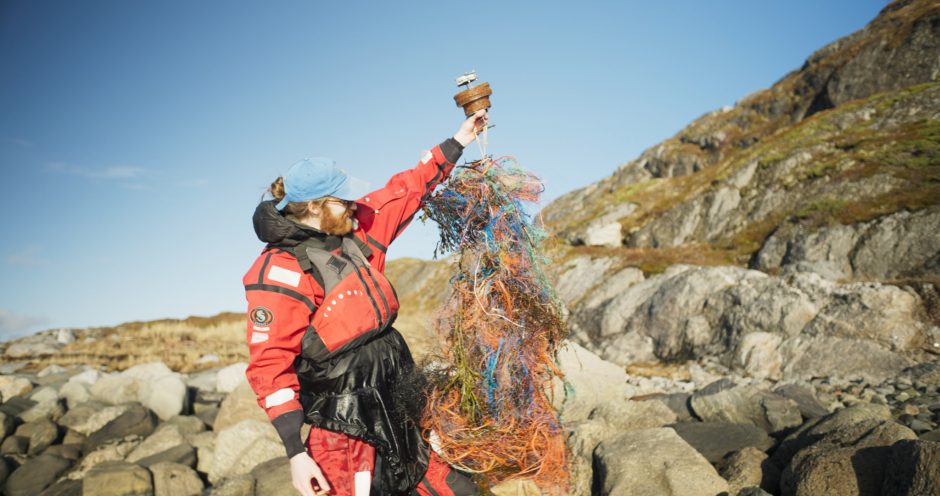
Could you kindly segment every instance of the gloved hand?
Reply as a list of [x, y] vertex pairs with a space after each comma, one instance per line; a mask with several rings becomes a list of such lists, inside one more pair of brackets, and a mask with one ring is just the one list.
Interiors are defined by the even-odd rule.
[[464, 121], [457, 132], [454, 137], [461, 145], [465, 147], [471, 143], [476, 139], [477, 134], [481, 133], [485, 128], [488, 122], [488, 112], [485, 108], [476, 112]]
[[[318, 464], [305, 452], [293, 456], [290, 460], [291, 473], [293, 486], [303, 496], [323, 496], [329, 493], [330, 487]], [[315, 484], [310, 481], [315, 478]]]

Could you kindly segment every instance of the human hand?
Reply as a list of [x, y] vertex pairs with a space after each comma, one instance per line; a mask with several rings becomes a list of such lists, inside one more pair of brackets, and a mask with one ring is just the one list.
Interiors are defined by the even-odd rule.
[[461, 125], [454, 137], [461, 145], [465, 147], [474, 141], [477, 135], [485, 129], [488, 122], [488, 113], [487, 109], [482, 109], [469, 116]]
[[[290, 460], [292, 483], [295, 489], [303, 496], [323, 496], [329, 493], [330, 487], [318, 464], [305, 452], [293, 456]], [[316, 479], [316, 487], [319, 489], [314, 489], [314, 485], [311, 480]]]

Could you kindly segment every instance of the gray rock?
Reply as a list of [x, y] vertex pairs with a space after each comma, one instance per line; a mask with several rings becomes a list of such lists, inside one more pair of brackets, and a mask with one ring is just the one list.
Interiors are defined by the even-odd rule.
[[228, 479], [222, 481], [215, 485], [210, 487], [206, 493], [206, 496], [253, 496], [256, 494], [255, 489], [255, 480], [250, 474], [246, 474]]
[[266, 422], [270, 422], [265, 412], [257, 403], [257, 397], [247, 382], [239, 385], [222, 403], [217, 416], [212, 424], [214, 432], [219, 432], [244, 420], [251, 419]]
[[80, 434], [87, 436], [99, 430], [109, 422], [115, 419], [128, 410], [132, 404], [127, 404], [112, 406], [96, 401], [90, 401], [76, 405], [71, 409], [57, 421], [58, 424], [68, 428]]
[[754, 447], [747, 447], [730, 454], [720, 462], [720, 475], [729, 482], [729, 492], [740, 494], [744, 489], [755, 487], [772, 491], [776, 491], [779, 485], [779, 469], [769, 461], [766, 453]]
[[919, 438], [922, 440], [927, 441], [940, 442], [940, 429], [934, 429], [934, 430], [920, 435]]
[[28, 437], [14, 435], [6, 438], [0, 446], [0, 454], [9, 455], [21, 454], [25, 455], [29, 448], [29, 443], [30, 441]]
[[759, 487], [747, 487], [739, 490], [734, 496], [773, 496], [773, 494], [766, 491]]
[[556, 380], [554, 386], [555, 405], [565, 422], [575, 422], [586, 419], [595, 408], [606, 403], [623, 401], [626, 397], [627, 375], [623, 368], [606, 361], [579, 345], [570, 341], [558, 349], [556, 361], [565, 378], [566, 385], [562, 385], [560, 381]]
[[27, 438], [29, 441], [28, 455], [33, 456], [40, 453], [55, 442], [59, 438], [58, 425], [47, 419], [41, 419], [36, 421], [24, 424], [17, 428], [15, 435]]
[[0, 457], [0, 487], [4, 486], [11, 472], [11, 468], [8, 462], [5, 458]]
[[91, 395], [95, 400], [115, 405], [130, 402], [138, 402], [154, 411], [158, 417], [164, 420], [184, 412], [188, 395], [186, 385], [179, 374], [174, 372], [161, 362], [153, 362], [134, 366], [120, 373], [101, 377], [91, 387]]
[[272, 459], [284, 456], [283, 444], [269, 420], [262, 421], [251, 419], [246, 419], [233, 426], [229, 427], [218, 432], [214, 444], [213, 461], [208, 473], [209, 481], [213, 483], [228, 477], [249, 473], [254, 467]]
[[195, 471], [188, 466], [174, 463], [162, 462], [153, 465], [149, 467], [153, 477], [154, 496], [201, 496], [204, 488], [204, 484]]
[[618, 222], [612, 222], [604, 224], [593, 222], [587, 226], [583, 235], [583, 243], [589, 246], [599, 246], [618, 247], [622, 245], [622, 225]]
[[195, 416], [209, 428], [214, 430], [214, 426], [219, 414], [220, 410], [219, 406], [213, 406], [211, 407], [197, 408]]
[[55, 354], [59, 352], [64, 345], [58, 342], [55, 337], [44, 333], [38, 334], [21, 338], [11, 343], [5, 350], [5, 356], [12, 359], [21, 358], [33, 359], [40, 356], [45, 356]]
[[0, 401], [5, 402], [13, 397], [25, 395], [33, 390], [33, 384], [27, 379], [19, 376], [3, 375], [0, 378]]
[[779, 348], [783, 340], [781, 335], [768, 332], [754, 332], [745, 335], [740, 341], [735, 352], [735, 363], [748, 376], [760, 379], [766, 379], [779, 380], [782, 376], [783, 363]]
[[[893, 352], [871, 341], [825, 336], [799, 337], [785, 339], [781, 346], [781, 353], [785, 364], [783, 374], [785, 378], [801, 380], [807, 380], [813, 377], [829, 377], [845, 379], [861, 378], [870, 383], [878, 383], [892, 377], [911, 364], [911, 360], [900, 353]], [[840, 360], [832, 360], [825, 357], [839, 356]]]
[[149, 468], [155, 464], [164, 463], [171, 463], [191, 467], [196, 467], [197, 461], [197, 454], [195, 448], [188, 443], [184, 443], [141, 459], [136, 462], [138, 465]]
[[774, 446], [774, 440], [768, 436], [764, 430], [753, 425], [710, 422], [694, 422], [669, 425], [680, 437], [699, 452], [710, 462], [716, 464], [730, 454], [748, 447], [755, 448], [764, 453]]
[[594, 479], [600, 494], [621, 496], [659, 494], [675, 496], [700, 496], [704, 494], [717, 494], [728, 490], [727, 482], [721, 478], [707, 460], [678, 436], [673, 429], [666, 428], [655, 428], [624, 433], [600, 443], [594, 453]]
[[49, 455], [41, 455], [29, 460], [14, 471], [5, 482], [5, 492], [7, 496], [32, 496], [36, 495], [56, 481], [57, 478], [71, 466], [71, 461]]
[[88, 471], [83, 482], [83, 496], [154, 496], [154, 491], [153, 481], [150, 471], [137, 465], [122, 461], [108, 461], [100, 464]]
[[655, 397], [654, 399], [663, 403], [672, 410], [676, 417], [676, 422], [689, 422], [696, 420], [690, 405], [690, 399], [692, 395], [689, 393], [672, 393]]
[[148, 409], [136, 404], [131, 404], [121, 415], [107, 423], [99, 430], [89, 435], [84, 444], [85, 452], [91, 451], [100, 445], [108, 441], [123, 438], [130, 435], [147, 436], [151, 434], [156, 426], [157, 420], [154, 414]]
[[187, 444], [186, 439], [178, 426], [165, 423], [159, 427], [141, 443], [132, 452], [127, 455], [126, 460], [133, 463], [137, 463], [142, 459], [170, 449], [180, 445]]
[[621, 432], [665, 426], [676, 421], [677, 417], [666, 405], [658, 401], [639, 401], [619, 399], [599, 404], [590, 415], [590, 419], [602, 419], [613, 431]]
[[81, 496], [83, 491], [82, 480], [60, 479], [59, 481], [47, 488], [38, 495], [40, 496]]
[[781, 477], [781, 494], [788, 496], [812, 496], [824, 494], [828, 496], [852, 496], [878, 494], [884, 478], [884, 466], [891, 448], [884, 446], [867, 447], [861, 449], [853, 447], [824, 449], [813, 445], [800, 452], [783, 473]]
[[882, 495], [889, 496], [940, 495], [940, 443], [921, 440], [902, 440], [891, 446], [885, 469], [885, 475], [881, 491]]
[[199, 419], [199, 418], [187, 415], [178, 415], [167, 420], [164, 424], [176, 426], [181, 434], [185, 436], [191, 436], [202, 432], [206, 430], [206, 424]]
[[[931, 261], [937, 254], [937, 247], [932, 242], [932, 236], [940, 226], [940, 209], [930, 208], [916, 212], [900, 211], [869, 222], [864, 222], [849, 226], [838, 224], [807, 232], [796, 226], [786, 226], [773, 234], [757, 257], [759, 269], [766, 270], [788, 265], [829, 263], [845, 276], [881, 280], [923, 274]], [[771, 255], [772, 246], [785, 246], [785, 254], [775, 257]]]
[[[19, 415], [22, 422], [32, 422], [41, 419], [50, 419], [54, 421], [62, 417], [65, 413], [65, 406], [63, 401], [56, 396], [48, 397], [44, 397], [33, 406]], [[51, 394], [55, 395], [54, 389]]]
[[216, 433], [210, 431], [206, 431], [193, 436], [188, 439], [197, 452], [197, 471], [207, 475], [212, 466], [214, 455], [214, 448]]
[[55, 456], [69, 460], [73, 462], [78, 461], [83, 455], [81, 444], [57, 444], [49, 447], [43, 451], [43, 453]]
[[86, 475], [88, 471], [102, 463], [112, 461], [123, 461], [127, 454], [133, 450], [142, 440], [141, 436], [132, 435], [124, 438], [109, 441], [101, 445], [81, 459], [78, 466], [67, 474], [68, 479], [80, 480]]
[[249, 474], [237, 476], [224, 480], [212, 487], [207, 494], [207, 496], [253, 496], [256, 494], [255, 489], [255, 479]]
[[243, 383], [248, 382], [245, 372], [248, 368], [248, 364], [243, 362], [238, 363], [234, 363], [220, 370], [216, 378], [215, 390], [221, 393], [230, 393]]
[[784, 468], [795, 454], [801, 450], [820, 441], [828, 436], [833, 435], [833, 439], [844, 439], [847, 444], [858, 440], [857, 433], [857, 425], [864, 424], [873, 428], [884, 423], [890, 423], [896, 425], [891, 419], [891, 413], [889, 407], [862, 403], [835, 412], [829, 415], [808, 421], [786, 437], [777, 448], [771, 458], [778, 467]]
[[693, 394], [690, 403], [696, 416], [707, 422], [720, 422], [755, 425], [769, 433], [775, 433], [801, 424], [802, 420], [796, 403], [784, 397], [750, 386], [738, 386], [712, 394], [702, 394], [701, 391]]
[[294, 496], [297, 492], [293, 487], [290, 472], [289, 460], [285, 456], [270, 460], [256, 467], [250, 474], [256, 479], [256, 494], [260, 495], [281, 496]]
[[593, 286], [604, 281], [606, 272], [615, 260], [609, 257], [600, 257], [596, 258], [585, 256], [576, 256], [566, 261], [560, 269], [554, 285], [556, 293], [563, 303], [570, 307], [587, 294]]
[[0, 411], [0, 440], [1, 440], [15, 431], [15, 421], [14, 417]]
[[830, 414], [829, 410], [817, 399], [813, 391], [808, 387], [793, 383], [781, 385], [773, 389], [774, 393], [790, 399], [796, 403], [802, 416], [807, 419], [816, 418]]
[[187, 387], [180, 374], [174, 372], [161, 362], [152, 362], [152, 363], [136, 365], [122, 372], [123, 375], [136, 379], [142, 383], [139, 389], [139, 401], [148, 408], [154, 411], [161, 420], [166, 420], [185, 411], [187, 398]]
[[0, 412], [1, 412], [11, 417], [18, 418], [24, 412], [36, 405], [36, 402], [21, 396], [16, 396], [6, 400], [0, 407]]

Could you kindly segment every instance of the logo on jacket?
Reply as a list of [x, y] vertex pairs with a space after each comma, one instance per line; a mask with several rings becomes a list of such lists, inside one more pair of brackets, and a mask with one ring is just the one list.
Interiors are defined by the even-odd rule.
[[260, 306], [251, 309], [248, 315], [250, 320], [253, 324], [253, 330], [268, 330], [270, 325], [274, 319], [274, 314], [268, 309]]

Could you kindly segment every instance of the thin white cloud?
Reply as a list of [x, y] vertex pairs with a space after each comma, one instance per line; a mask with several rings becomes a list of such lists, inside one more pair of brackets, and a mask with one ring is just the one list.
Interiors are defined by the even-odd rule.
[[48, 169], [53, 172], [90, 178], [103, 179], [126, 179], [139, 178], [147, 174], [147, 169], [135, 166], [115, 166], [94, 168], [78, 166], [59, 162], [49, 164]]
[[33, 333], [48, 325], [48, 319], [44, 317], [39, 317], [20, 314], [4, 309], [0, 309], [0, 340], [5, 341], [17, 337]]
[[24, 248], [18, 252], [10, 254], [6, 258], [6, 262], [11, 265], [23, 267], [37, 267], [45, 265], [47, 262], [41, 258], [40, 253], [42, 250], [40, 246], [32, 245]]

